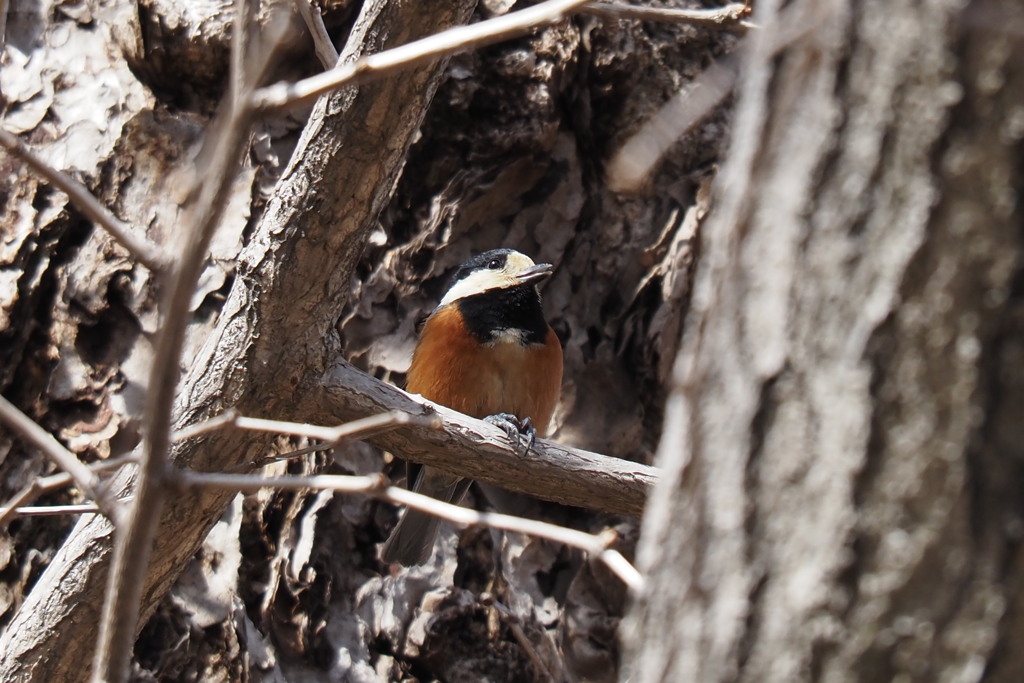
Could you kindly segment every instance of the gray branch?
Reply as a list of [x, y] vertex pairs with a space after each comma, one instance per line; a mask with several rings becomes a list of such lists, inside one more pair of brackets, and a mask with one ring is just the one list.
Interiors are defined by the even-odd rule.
[[[432, 406], [446, 420], [443, 432], [424, 426], [411, 426], [382, 433], [368, 440], [404, 458], [441, 468], [454, 473], [554, 502], [640, 518], [649, 491], [657, 479], [656, 468], [550, 442], [538, 440], [527, 455], [513, 448], [506, 435], [498, 428], [441, 406]], [[427, 409], [421, 401], [356, 369], [339, 359], [324, 377], [324, 392], [318, 395], [320, 421], [326, 421], [329, 414], [336, 420], [349, 420], [396, 409], [418, 414]]]

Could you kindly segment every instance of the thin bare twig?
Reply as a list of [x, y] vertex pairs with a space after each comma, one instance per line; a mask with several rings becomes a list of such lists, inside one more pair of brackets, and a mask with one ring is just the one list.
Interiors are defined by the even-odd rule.
[[160, 246], [140, 235], [138, 231], [121, 221], [99, 202], [92, 193], [80, 183], [69, 176], [53, 167], [33, 152], [14, 135], [0, 128], [0, 144], [11, 153], [21, 159], [39, 175], [48, 182], [67, 194], [72, 203], [88, 218], [107, 232], [122, 246], [140, 262], [154, 272], [159, 272], [167, 267], [167, 259]]
[[219, 488], [248, 493], [256, 492], [265, 488], [275, 488], [283, 490], [331, 490], [341, 493], [356, 493], [379, 496], [383, 496], [390, 487], [387, 478], [382, 474], [362, 476], [338, 475], [320, 475], [268, 477], [251, 474], [237, 474], [203, 473], [186, 470], [177, 470], [174, 475], [177, 484], [184, 487], [209, 488]]
[[[633, 590], [640, 591], [643, 587], [643, 577], [618, 551], [608, 547], [609, 542], [614, 539], [603, 535], [595, 535], [537, 520], [530, 520], [500, 513], [481, 512], [444, 503], [403, 488], [389, 487], [386, 492], [388, 500], [435, 515], [454, 523], [466, 526], [478, 524], [544, 538], [578, 548], [601, 560]], [[440, 503], [444, 508], [437, 507], [436, 503]]]
[[743, 54], [763, 41], [768, 59], [786, 46], [806, 36], [822, 24], [833, 11], [829, 5], [823, 6], [817, 3], [792, 3], [786, 8], [787, 20], [770, 29], [747, 34], [733, 52], [717, 59], [692, 82], [678, 92], [617, 151], [607, 165], [607, 183], [613, 191], [629, 193], [640, 189], [662, 157], [683, 134], [703, 119], [732, 91], [739, 77], [739, 65]]
[[237, 410], [233, 408], [229, 408], [219, 415], [204, 421], [175, 431], [171, 436], [171, 440], [176, 443], [224, 428], [233, 425], [240, 416]]
[[[350, 441], [364, 439], [403, 425], [419, 425], [434, 429], [443, 429], [443, 420], [436, 414], [418, 416], [399, 411], [390, 412], [353, 421], [331, 429], [335, 432], [331, 438], [322, 439], [320, 443], [296, 450], [244, 463], [230, 470], [231, 472], [240, 471], [245, 468], [257, 468], [276, 462], [297, 458], [307, 454], [339, 447]], [[302, 428], [312, 425], [295, 424], [293, 432], [271, 428], [272, 423], [282, 427], [289, 424], [278, 421], [261, 421], [268, 423], [265, 427], [247, 427], [244, 421], [237, 426], [245, 428], [284, 433], [311, 438], [308, 433], [302, 433]]]
[[531, 7], [470, 25], [453, 28], [395, 48], [366, 56], [345, 64], [340, 64], [330, 71], [310, 77], [294, 83], [279, 83], [259, 89], [254, 94], [254, 105], [260, 112], [305, 103], [341, 86], [377, 78], [393, 70], [409, 68], [476, 47], [485, 46], [523, 34], [538, 27], [558, 22], [589, 0], [549, 0]]
[[47, 457], [70, 476], [82, 493], [96, 502], [105, 515], [116, 525], [122, 522], [122, 509], [102, 484], [97, 475], [46, 431], [4, 397], [0, 395], [0, 420], [6, 424], [16, 433], [34, 445]]
[[325, 26], [321, 12], [313, 6], [311, 0], [293, 0], [298, 11], [311, 35], [316, 55], [325, 69], [332, 69], [338, 64], [339, 54], [335, 47]]
[[8, 521], [15, 516], [15, 510], [34, 501], [41, 494], [41, 490], [38, 484], [39, 480], [37, 479], [32, 481], [29, 485], [25, 487], [12, 498], [8, 505], [0, 510], [0, 529], [4, 528]]
[[179, 430], [172, 435], [172, 440], [176, 442], [231, 426], [252, 431], [268, 432], [316, 439], [322, 442], [305, 448], [279, 455], [243, 463], [230, 471], [236, 471], [298, 457], [309, 453], [338, 447], [347, 441], [362, 439], [399, 426], [412, 424], [438, 429], [443, 428], [443, 421], [438, 414], [416, 415], [396, 410], [342, 424], [334, 427], [324, 427], [313, 424], [244, 417], [231, 408], [224, 413], [201, 423]]
[[384, 414], [369, 417], [334, 427], [322, 427], [313, 425], [255, 418], [241, 417], [236, 420], [236, 425], [240, 428], [254, 431], [271, 432], [318, 439], [331, 443], [336, 443], [342, 440], [367, 436], [402, 425], [415, 424], [436, 427], [441, 427], [441, 420], [435, 416], [416, 416], [400, 411], [392, 411]]
[[416, 415], [396, 410], [331, 427], [277, 420], [247, 417], [238, 415], [236, 411], [230, 410], [223, 414], [201, 423], [176, 431], [172, 438], [175, 442], [193, 437], [229, 426], [247, 430], [298, 436], [321, 440], [329, 443], [337, 443], [349, 439], [357, 439], [399, 426], [413, 424], [435, 428], [443, 426], [440, 417], [435, 415], [427, 416]]
[[[6, 523], [16, 507], [25, 506], [45, 493], [74, 483], [72, 476], [65, 471], [57, 474], [35, 479], [11, 499], [0, 515], [0, 529]], [[134, 455], [129, 454], [85, 466], [90, 470], [97, 474], [108, 470], [112, 470], [136, 461]]]
[[[24, 517], [33, 516], [56, 516], [76, 514], [97, 514], [101, 512], [96, 504], [90, 503], [81, 504], [56, 505], [48, 506], [33, 506], [1, 507], [0, 512], [5, 516], [20, 516]], [[122, 503], [130, 502], [132, 498], [128, 497], [118, 500]]]
[[750, 8], [744, 3], [734, 3], [716, 8], [700, 9], [667, 8], [636, 5], [620, 2], [591, 2], [580, 9], [581, 13], [618, 19], [633, 19], [662, 22], [685, 23], [724, 28], [750, 28], [741, 20], [750, 14]]
[[377, 497], [433, 515], [462, 526], [478, 524], [548, 539], [578, 548], [598, 558], [632, 590], [641, 592], [644, 583], [641, 575], [618, 551], [608, 547], [614, 537], [590, 534], [545, 522], [498, 513], [482, 512], [450, 504], [403, 488], [387, 485], [387, 479], [383, 475], [363, 476], [327, 475], [272, 477], [238, 474], [200, 473], [182, 470], [176, 473], [177, 481], [181, 486], [222, 488], [244, 492], [253, 492], [265, 488], [276, 488], [286, 490], [331, 490], [343, 493], [356, 493]]

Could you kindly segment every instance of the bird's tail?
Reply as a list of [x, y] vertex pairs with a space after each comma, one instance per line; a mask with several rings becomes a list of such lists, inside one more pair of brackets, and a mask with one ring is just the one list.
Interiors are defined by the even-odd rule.
[[[431, 555], [440, 522], [439, 518], [408, 508], [381, 549], [381, 560], [387, 563], [398, 562], [406, 566], [411, 566], [425, 563]], [[465, 495], [472, 481], [422, 466], [413, 489], [418, 492], [446, 502], [459, 503]]]
[[424, 564], [431, 556], [440, 521], [437, 517], [413, 510], [408, 510], [400, 520], [381, 549], [381, 560], [387, 563], [398, 562], [405, 566]]

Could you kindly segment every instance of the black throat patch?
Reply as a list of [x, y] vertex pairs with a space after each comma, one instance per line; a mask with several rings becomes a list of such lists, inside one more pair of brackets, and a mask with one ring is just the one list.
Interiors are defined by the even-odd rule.
[[518, 334], [524, 344], [543, 344], [546, 340], [547, 324], [544, 318], [540, 297], [534, 285], [528, 284], [514, 287], [492, 290], [460, 299], [456, 303], [468, 330], [481, 344], [495, 341], [506, 334]]

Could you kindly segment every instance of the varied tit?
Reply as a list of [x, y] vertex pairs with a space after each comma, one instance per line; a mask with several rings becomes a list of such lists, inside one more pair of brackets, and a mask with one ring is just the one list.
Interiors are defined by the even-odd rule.
[[[546, 434], [560, 391], [563, 366], [561, 345], [545, 318], [536, 284], [553, 273], [551, 264], [535, 264], [529, 257], [510, 249], [496, 249], [474, 256], [459, 267], [444, 298], [424, 323], [407, 377], [407, 390], [429, 400], [502, 427], [517, 444], [521, 433], [527, 437], [529, 449], [536, 434]], [[409, 565], [423, 564], [431, 555], [439, 522], [438, 518], [408, 509], [381, 549], [381, 560]], [[412, 485], [415, 491], [449, 502], [460, 502], [472, 481], [422, 466]]]

